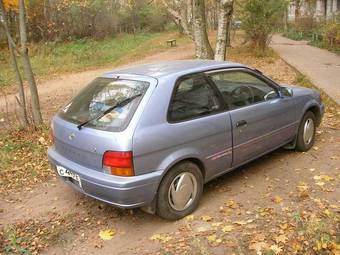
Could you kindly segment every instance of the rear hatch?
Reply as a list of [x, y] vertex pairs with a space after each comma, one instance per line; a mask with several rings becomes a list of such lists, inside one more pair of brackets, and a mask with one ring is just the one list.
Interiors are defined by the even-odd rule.
[[[142, 114], [140, 109], [150, 95], [150, 82], [142, 79], [138, 80], [118, 78], [102, 78], [96, 79], [85, 88], [70, 102], [65, 106], [53, 120], [53, 129], [56, 152], [70, 160], [93, 170], [102, 171], [102, 159], [105, 151], [131, 151], [132, 145], [132, 138], [133, 132], [130, 123], [138, 121], [137, 115]], [[136, 96], [131, 102], [115, 108], [100, 118], [96, 118], [101, 115], [111, 107], [116, 105], [125, 100]], [[87, 122], [87, 124], [80, 128], [78, 126]]]

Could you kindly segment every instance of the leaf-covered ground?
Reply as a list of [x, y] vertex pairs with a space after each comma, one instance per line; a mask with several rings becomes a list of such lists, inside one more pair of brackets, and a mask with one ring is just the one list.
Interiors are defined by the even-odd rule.
[[41, 130], [15, 130], [4, 133], [0, 133], [0, 158], [1, 162], [0, 167], [0, 193], [2, 197], [14, 192], [27, 192], [31, 190], [34, 185], [45, 181], [54, 174], [49, 168], [49, 164], [46, 155], [46, 151], [50, 143], [49, 130], [44, 126]]
[[[76, 192], [64, 185], [47, 166], [46, 149], [50, 142], [48, 127], [38, 130], [2, 132], [0, 136], [0, 253], [9, 254], [203, 254], [327, 254], [339, 255], [340, 246], [340, 170], [340, 129], [339, 107], [324, 95], [327, 111], [322, 124], [317, 131], [316, 143], [313, 149], [306, 153], [302, 153], [280, 149], [260, 159], [207, 184], [200, 206], [192, 215], [175, 222], [167, 222], [155, 216], [146, 214], [138, 210], [128, 211], [118, 210]], [[306, 77], [296, 72], [270, 51], [265, 57], [255, 57], [249, 50], [242, 47], [236, 47], [229, 50], [228, 56], [230, 60], [251, 65], [283, 83], [297, 83], [307, 87], [312, 86]], [[52, 109], [64, 102], [52, 101], [47, 107]]]

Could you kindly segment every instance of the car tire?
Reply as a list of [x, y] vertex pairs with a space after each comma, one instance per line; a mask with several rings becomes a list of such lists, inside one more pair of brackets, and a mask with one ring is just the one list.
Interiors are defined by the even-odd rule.
[[168, 220], [176, 220], [185, 217], [194, 211], [197, 207], [203, 191], [203, 177], [200, 168], [192, 162], [188, 161], [184, 161], [174, 166], [164, 177], [160, 185], [157, 196], [157, 207], [156, 212], [161, 217]]
[[316, 120], [315, 116], [311, 111], [307, 111], [303, 117], [299, 127], [296, 144], [296, 150], [304, 152], [309, 150], [314, 144], [315, 138], [316, 124]]

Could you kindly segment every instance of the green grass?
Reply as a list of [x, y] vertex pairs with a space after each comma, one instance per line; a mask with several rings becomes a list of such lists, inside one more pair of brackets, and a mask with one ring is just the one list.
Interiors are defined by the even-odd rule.
[[312, 46], [328, 50], [339, 55], [340, 55], [340, 48], [337, 46], [333, 48], [328, 47], [327, 43], [323, 40], [322, 39], [320, 34], [319, 33], [315, 33], [320, 35], [319, 36], [318, 38], [313, 37], [313, 31], [307, 32], [298, 32], [294, 30], [288, 30], [283, 33], [283, 36], [296, 41], [300, 41], [303, 40], [308, 41], [308, 44]]
[[[115, 37], [107, 38], [101, 40], [83, 39], [70, 42], [56, 43], [41, 43], [30, 46], [30, 53], [33, 70], [38, 79], [50, 78], [61, 73], [81, 71], [92, 68], [108, 66], [113, 66], [123, 62], [127, 62], [143, 56], [155, 51], [163, 49], [167, 47], [165, 41], [171, 37], [177, 37], [175, 32], [166, 32], [162, 33], [142, 33], [134, 35], [128, 34], [122, 34]], [[15, 83], [15, 77], [9, 62], [8, 50], [4, 49], [0, 51], [0, 89], [7, 89], [13, 87]], [[180, 41], [188, 40], [185, 38], [176, 38]]]

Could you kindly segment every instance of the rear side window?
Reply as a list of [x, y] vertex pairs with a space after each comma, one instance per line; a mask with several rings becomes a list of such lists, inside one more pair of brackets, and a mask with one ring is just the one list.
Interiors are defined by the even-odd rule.
[[96, 117], [109, 108], [126, 99], [136, 95], [141, 94], [142, 96], [136, 98], [132, 101], [122, 107], [118, 107], [113, 110], [99, 119], [90, 122], [87, 126], [98, 129], [112, 131], [121, 131], [126, 127], [133, 115], [143, 95], [146, 91], [150, 83], [143, 81], [106, 78], [97, 78], [86, 87], [68, 104], [64, 107], [60, 113], [61, 118], [74, 123], [79, 124]]
[[169, 109], [169, 120], [173, 122], [182, 121], [203, 116], [210, 114], [219, 110], [221, 106], [219, 102], [217, 93], [206, 80], [203, 76], [196, 76], [194, 77], [188, 78], [181, 81], [175, 88], [172, 99]]

